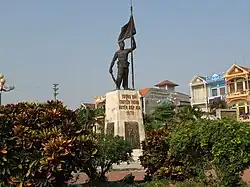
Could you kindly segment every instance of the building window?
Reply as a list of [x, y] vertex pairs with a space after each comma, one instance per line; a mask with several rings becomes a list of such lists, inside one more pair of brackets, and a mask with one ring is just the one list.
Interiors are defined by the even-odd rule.
[[230, 88], [230, 93], [234, 93], [235, 92], [235, 88], [234, 81], [232, 84], [231, 82], [229, 86]]
[[245, 91], [246, 90], [248, 89], [247, 81], [246, 79], [243, 83], [245, 87]]
[[246, 113], [245, 108], [245, 106], [239, 106], [239, 114], [242, 115]]
[[225, 95], [225, 87], [221, 87], [220, 90], [220, 95]]
[[239, 92], [243, 91], [243, 82], [237, 82], [237, 92]]
[[217, 92], [217, 88], [213, 88], [212, 91], [212, 96], [217, 96], [218, 95]]

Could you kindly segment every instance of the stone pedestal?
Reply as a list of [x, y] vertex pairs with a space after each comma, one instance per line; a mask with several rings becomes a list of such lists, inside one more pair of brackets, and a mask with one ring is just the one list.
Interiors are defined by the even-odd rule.
[[123, 136], [126, 140], [130, 141], [134, 150], [133, 157], [138, 159], [141, 153], [141, 143], [145, 138], [145, 133], [143, 121], [142, 110], [142, 105], [140, 97], [139, 91], [133, 90], [116, 90], [106, 94], [106, 104], [105, 129], [105, 133], [115, 136]]

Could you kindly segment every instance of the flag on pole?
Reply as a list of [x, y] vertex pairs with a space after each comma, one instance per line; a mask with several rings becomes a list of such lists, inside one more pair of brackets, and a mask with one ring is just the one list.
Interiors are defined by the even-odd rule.
[[127, 24], [126, 24], [121, 28], [121, 32], [118, 39], [118, 43], [119, 41], [123, 41], [129, 38], [131, 38], [131, 34], [134, 35], [136, 34], [136, 32], [134, 20], [132, 15], [131, 15], [129, 20]]

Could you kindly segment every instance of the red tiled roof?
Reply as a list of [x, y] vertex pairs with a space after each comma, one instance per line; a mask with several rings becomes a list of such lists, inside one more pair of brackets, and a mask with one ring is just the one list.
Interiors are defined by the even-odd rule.
[[89, 103], [81, 103], [84, 104], [87, 108], [94, 109], [95, 108], [95, 104]]
[[142, 97], [143, 97], [149, 92], [151, 88], [142, 88], [144, 89], [140, 89], [139, 92]]
[[240, 66], [241, 68], [247, 71], [250, 71], [250, 68], [245, 68], [247, 67]]
[[165, 80], [161, 82], [155, 85], [155, 86], [159, 87], [166, 86], [171, 86], [169, 85], [174, 86], [179, 86], [179, 85], [175, 83], [168, 80]]

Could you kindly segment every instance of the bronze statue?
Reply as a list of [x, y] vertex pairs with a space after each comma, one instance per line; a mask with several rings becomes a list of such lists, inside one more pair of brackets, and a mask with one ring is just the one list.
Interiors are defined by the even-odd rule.
[[[115, 53], [109, 69], [109, 73], [111, 74], [114, 81], [116, 85], [116, 89], [119, 90], [120, 90], [121, 82], [124, 89], [124, 90], [128, 90], [128, 83], [129, 67], [128, 56], [132, 51], [136, 49], [136, 43], [134, 38], [132, 35], [132, 47], [127, 49], [125, 49], [125, 44], [124, 40], [118, 42], [120, 49], [117, 51]], [[116, 60], [118, 60], [117, 63], [118, 72], [117, 73], [117, 78], [115, 81], [115, 78], [113, 76], [113, 67], [115, 63]]]

